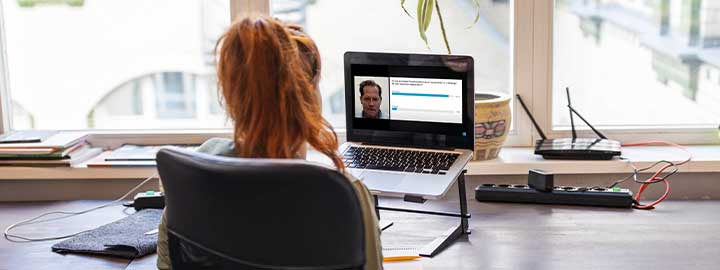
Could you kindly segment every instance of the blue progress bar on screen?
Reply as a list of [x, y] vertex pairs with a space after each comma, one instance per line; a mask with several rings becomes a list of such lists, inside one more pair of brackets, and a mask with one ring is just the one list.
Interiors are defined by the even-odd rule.
[[447, 98], [450, 96], [446, 94], [435, 94], [417, 93], [398, 92], [392, 92], [393, 95], [408, 96], [413, 96], [432, 97], [442, 97]]

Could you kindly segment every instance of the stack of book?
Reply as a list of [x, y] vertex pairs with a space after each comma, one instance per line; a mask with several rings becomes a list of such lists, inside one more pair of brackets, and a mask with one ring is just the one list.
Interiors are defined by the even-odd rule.
[[102, 149], [91, 147], [86, 141], [87, 133], [81, 132], [36, 131], [16, 131], [11, 133], [0, 136], [0, 165], [5, 166], [74, 166], [88, 160], [102, 152]]

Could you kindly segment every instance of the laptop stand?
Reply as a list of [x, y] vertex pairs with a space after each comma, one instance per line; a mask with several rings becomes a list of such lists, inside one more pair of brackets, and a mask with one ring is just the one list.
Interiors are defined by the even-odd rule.
[[[431, 242], [420, 249], [419, 255], [425, 257], [433, 257], [446, 248], [456, 240], [463, 235], [470, 234], [468, 220], [471, 216], [467, 211], [467, 206], [465, 182], [464, 176], [467, 171], [463, 170], [457, 178], [460, 212], [461, 213], [449, 212], [429, 211], [413, 209], [400, 208], [379, 206], [377, 195], [374, 195], [376, 212], [380, 219], [379, 210], [406, 212], [412, 213], [434, 215], [456, 217], [460, 217], [460, 224], [453, 226]], [[392, 225], [391, 222], [388, 227]]]

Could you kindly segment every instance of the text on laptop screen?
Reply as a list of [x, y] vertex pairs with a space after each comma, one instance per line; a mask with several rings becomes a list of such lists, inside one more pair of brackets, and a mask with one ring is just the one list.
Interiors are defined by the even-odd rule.
[[456, 123], [462, 123], [462, 80], [446, 79], [390, 78], [390, 119], [417, 121], [443, 122]]

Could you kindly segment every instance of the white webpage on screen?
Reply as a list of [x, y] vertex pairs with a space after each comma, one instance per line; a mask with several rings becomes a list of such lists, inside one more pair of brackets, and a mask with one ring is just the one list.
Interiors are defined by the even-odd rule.
[[397, 120], [454, 123], [462, 123], [462, 80], [456, 79], [440, 79], [420, 78], [390, 77], [390, 120]]

